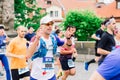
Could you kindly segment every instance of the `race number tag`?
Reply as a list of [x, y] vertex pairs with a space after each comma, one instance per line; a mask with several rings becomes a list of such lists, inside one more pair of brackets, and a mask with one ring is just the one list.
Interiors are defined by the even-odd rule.
[[43, 67], [41, 68], [46, 69], [53, 69], [54, 67], [54, 63], [53, 65], [54, 62], [53, 57], [44, 57], [43, 60], [43, 66], [42, 64]]
[[0, 49], [0, 54], [5, 54], [5, 49]]
[[68, 59], [68, 66], [71, 67], [75, 67], [75, 65], [72, 59]]
[[18, 69], [19, 75], [23, 74], [29, 71], [29, 68], [28, 67], [24, 68]]

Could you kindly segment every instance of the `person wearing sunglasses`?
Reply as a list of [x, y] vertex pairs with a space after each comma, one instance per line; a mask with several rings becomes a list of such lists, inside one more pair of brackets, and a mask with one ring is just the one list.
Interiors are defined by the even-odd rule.
[[43, 17], [40, 21], [41, 26], [40, 24], [41, 30], [40, 29], [39, 34], [36, 34], [36, 37], [29, 47], [28, 49], [28, 53], [27, 58], [33, 57], [32, 58], [32, 67], [31, 71], [30, 80], [56, 80], [56, 76], [54, 70], [55, 69], [54, 66], [54, 60], [53, 55], [56, 54], [57, 44], [56, 40], [55, 40], [54, 36], [51, 35], [51, 34], [53, 27], [53, 23], [54, 23], [52, 19], [48, 16]]

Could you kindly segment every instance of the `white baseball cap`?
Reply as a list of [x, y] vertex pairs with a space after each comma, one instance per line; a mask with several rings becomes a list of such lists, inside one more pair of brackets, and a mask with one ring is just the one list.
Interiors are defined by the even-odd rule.
[[48, 17], [50, 16], [46, 16], [44, 17], [40, 20], [40, 24], [46, 24], [54, 20], [51, 19], [53, 18]]

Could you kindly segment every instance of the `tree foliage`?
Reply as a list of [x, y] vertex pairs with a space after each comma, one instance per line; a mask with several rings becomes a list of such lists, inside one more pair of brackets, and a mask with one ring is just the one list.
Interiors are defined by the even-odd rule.
[[76, 32], [75, 35], [78, 39], [80, 41], [84, 41], [93, 40], [90, 38], [93, 33], [100, 27], [100, 22], [101, 24], [102, 19], [96, 16], [95, 13], [89, 10], [71, 10], [73, 11], [69, 11], [66, 15], [66, 17], [62, 24], [64, 27], [64, 29], [68, 28], [66, 27], [70, 25], [73, 26], [77, 27], [76, 28]]
[[[14, 26], [15, 30], [18, 26], [18, 25], [22, 25], [26, 27], [31, 26], [36, 30], [40, 25], [40, 21], [41, 17], [45, 15], [44, 13], [43, 15], [41, 14], [40, 13], [41, 8], [37, 7], [36, 6], [36, 0], [15, 0], [15, 6], [14, 4], [15, 14]], [[30, 15], [31, 14], [33, 15]]]

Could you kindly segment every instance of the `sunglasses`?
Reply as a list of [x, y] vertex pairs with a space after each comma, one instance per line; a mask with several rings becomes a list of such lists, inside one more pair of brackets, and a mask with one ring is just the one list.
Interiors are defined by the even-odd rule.
[[114, 26], [116, 23], [113, 23]]
[[53, 22], [49, 22], [49, 23], [43, 25], [50, 26], [54, 24]]

